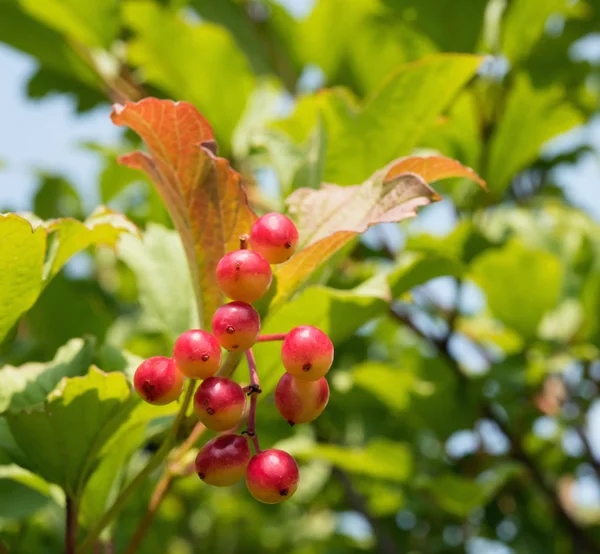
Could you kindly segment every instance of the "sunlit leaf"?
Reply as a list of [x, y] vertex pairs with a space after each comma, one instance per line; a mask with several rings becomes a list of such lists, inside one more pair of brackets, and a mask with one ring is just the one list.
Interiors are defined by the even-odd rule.
[[46, 282], [55, 275], [68, 260], [71, 256], [93, 244], [96, 245], [115, 246], [119, 237], [124, 233], [137, 234], [135, 226], [122, 215], [106, 208], [99, 208], [89, 217], [83, 223], [74, 219], [66, 218], [48, 222], [46, 226], [49, 232], [53, 233], [47, 261], [44, 270], [44, 278]]
[[180, 333], [197, 326], [198, 322], [194, 298], [194, 292], [181, 240], [177, 233], [161, 226], [150, 224], [141, 239], [131, 236], [123, 236], [119, 244], [118, 256], [131, 268], [135, 275], [139, 292], [139, 301], [146, 315], [150, 317], [156, 329], [161, 329], [173, 342]]
[[[348, 185], [364, 179], [399, 156], [409, 154], [417, 145], [429, 127], [476, 71], [481, 61], [480, 56], [449, 54], [431, 56], [399, 68], [366, 101], [363, 106], [358, 106], [349, 100], [348, 94], [338, 89], [326, 90], [306, 98], [292, 117], [293, 122], [308, 130], [314, 128], [319, 112], [323, 118], [328, 136], [328, 146], [324, 177], [326, 181], [343, 185]], [[295, 140], [306, 138], [307, 132], [302, 136], [296, 133]]]
[[130, 387], [122, 374], [116, 373], [105, 374], [93, 368], [86, 376], [63, 380], [43, 404], [25, 411], [8, 412], [6, 416], [12, 434], [19, 447], [27, 457], [27, 467], [48, 481], [59, 485], [69, 494], [77, 498], [99, 461], [103, 450], [119, 428], [128, 419], [138, 403], [138, 398], [132, 396]]
[[0, 381], [3, 385], [0, 389], [0, 413], [4, 412], [9, 409], [16, 410], [29, 408], [42, 403], [48, 394], [53, 390], [63, 377], [71, 377], [83, 375], [88, 372], [94, 352], [94, 339], [73, 339], [57, 351], [53, 360], [49, 362], [32, 362], [19, 367], [5, 366], [0, 371]]
[[405, 482], [410, 476], [413, 469], [412, 456], [408, 445], [381, 438], [371, 440], [364, 448], [345, 447], [329, 444], [318, 444], [309, 450], [298, 454], [300, 457], [307, 456], [328, 461], [341, 469], [354, 474], [375, 477], [386, 480], [398, 482]]
[[[209, 114], [220, 147], [225, 151], [229, 151], [232, 134], [244, 110], [248, 98], [256, 82], [247, 59], [239, 49], [230, 33], [223, 27], [205, 22], [197, 23], [186, 17], [184, 12], [173, 8], [161, 7], [157, 2], [138, 1], [124, 3], [122, 16], [135, 34], [127, 49], [129, 61], [143, 70], [146, 80], [166, 91], [170, 97], [191, 102], [203, 113]], [[208, 139], [200, 132], [192, 148], [204, 140], [212, 139], [212, 133]]]
[[361, 185], [343, 187], [325, 184], [321, 189], [298, 189], [287, 200], [290, 212], [296, 219], [303, 249], [274, 272], [275, 281], [272, 287], [270, 310], [275, 311], [307, 280], [310, 275], [353, 238], [375, 224], [385, 222], [396, 222], [415, 216], [418, 208], [438, 199], [436, 193], [417, 174], [407, 173], [388, 179], [387, 175], [393, 167], [393, 163]]
[[527, 249], [515, 239], [501, 249], [489, 250], [479, 256], [475, 261], [472, 268], [472, 277], [486, 294], [489, 308], [493, 315], [505, 324], [522, 334], [525, 338], [532, 339], [536, 334], [537, 328], [544, 314], [555, 307], [559, 299], [563, 282], [563, 269], [559, 259], [552, 254], [541, 250]]
[[245, 192], [240, 182], [240, 175], [231, 169], [228, 161], [213, 154], [214, 139], [210, 125], [191, 104], [183, 102], [177, 103], [149, 98], [139, 102], [115, 106], [112, 117], [115, 124], [129, 126], [143, 138], [149, 150], [149, 155], [138, 152], [122, 157], [121, 163], [145, 171], [159, 190], [181, 237], [188, 260], [198, 301], [200, 322], [207, 322], [222, 301], [222, 296], [216, 284], [215, 269], [219, 260], [227, 251], [239, 248], [239, 236], [248, 232], [256, 216], [248, 206]]
[[34, 230], [27, 220], [13, 214], [0, 215], [0, 269], [0, 292], [2, 299], [0, 303], [0, 342], [4, 339], [21, 314], [32, 306], [41, 291], [42, 285], [42, 275], [46, 246], [46, 232], [41, 226]]
[[526, 75], [522, 74], [516, 78], [515, 84], [508, 97], [503, 115], [492, 139], [490, 156], [486, 174], [490, 190], [495, 197], [500, 198], [514, 176], [537, 158], [542, 147], [547, 141], [583, 122], [582, 115], [572, 106], [564, 101], [564, 95], [559, 84], [543, 90], [534, 90]]

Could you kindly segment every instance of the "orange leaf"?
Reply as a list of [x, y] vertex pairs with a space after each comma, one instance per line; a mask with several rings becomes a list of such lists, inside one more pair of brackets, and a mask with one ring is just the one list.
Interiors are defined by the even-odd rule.
[[418, 174], [425, 180], [429, 182], [455, 177], [463, 177], [471, 179], [477, 182], [486, 190], [486, 183], [476, 172], [457, 161], [443, 156], [434, 156], [424, 157], [412, 156], [400, 159], [393, 164], [385, 180], [391, 179], [402, 173], [411, 172]]
[[256, 217], [248, 204], [246, 193], [241, 183], [240, 175], [231, 168], [228, 161], [215, 155], [216, 145], [211, 126], [192, 104], [147, 98], [138, 102], [114, 106], [112, 120], [117, 125], [129, 127], [143, 139], [150, 154], [136, 152], [121, 157], [119, 162], [127, 166], [144, 171], [153, 181], [164, 201], [183, 242], [190, 267], [199, 307], [200, 320], [206, 324], [222, 301], [222, 295], [217, 287], [215, 273], [217, 262], [227, 251], [239, 248], [239, 236], [248, 232]]

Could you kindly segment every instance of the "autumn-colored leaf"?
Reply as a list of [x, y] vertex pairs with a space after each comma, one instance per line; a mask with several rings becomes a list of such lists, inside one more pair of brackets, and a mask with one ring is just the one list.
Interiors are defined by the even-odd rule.
[[275, 311], [305, 282], [313, 272], [353, 238], [375, 224], [385, 222], [397, 222], [416, 215], [417, 208], [440, 199], [423, 178], [414, 173], [402, 173], [389, 177], [395, 167], [394, 163], [375, 174], [361, 185], [345, 186], [326, 184], [319, 190], [301, 188], [289, 196], [287, 202], [290, 214], [296, 221], [304, 249], [275, 271], [274, 294], [268, 310]]
[[143, 139], [147, 146], [149, 154], [137, 152], [121, 157], [120, 162], [130, 167], [142, 170], [151, 178], [162, 196], [184, 244], [199, 305], [200, 321], [207, 322], [222, 301], [222, 296], [216, 284], [215, 271], [219, 259], [228, 251], [239, 247], [239, 236], [248, 232], [256, 217], [250, 208], [239, 174], [231, 169], [228, 161], [215, 155], [216, 147], [211, 126], [192, 104], [147, 98], [138, 102], [115, 105], [112, 116], [113, 123], [130, 127]]
[[389, 172], [387, 178], [390, 179], [402, 173], [408, 172], [412, 172], [419, 175], [428, 182], [433, 182], [439, 180], [456, 177], [463, 177], [471, 179], [477, 182], [484, 188], [486, 188], [486, 183], [477, 173], [470, 168], [453, 159], [442, 156], [430, 156], [426, 157], [416, 156], [410, 156], [397, 161]]

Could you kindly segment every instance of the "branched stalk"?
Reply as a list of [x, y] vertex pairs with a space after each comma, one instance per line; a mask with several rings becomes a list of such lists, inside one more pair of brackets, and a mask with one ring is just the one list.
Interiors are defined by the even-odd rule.
[[267, 334], [261, 335], [258, 337], [257, 342], [283, 341], [287, 335], [287, 333], [282, 333], [278, 334]]
[[151, 457], [146, 464], [140, 471], [120, 493], [112, 505], [98, 522], [90, 530], [84, 540], [76, 551], [76, 554], [82, 554], [92, 547], [96, 539], [105, 528], [123, 508], [132, 494], [145, 480], [163, 461], [169, 453], [177, 437], [178, 432], [183, 421], [194, 392], [196, 381], [190, 380], [187, 387], [185, 395], [176, 418], [167, 437], [160, 447]]
[[125, 551], [125, 554], [134, 554], [138, 549], [151, 524], [158, 509], [163, 500], [170, 490], [176, 478], [187, 474], [185, 470], [183, 472], [179, 465], [184, 456], [191, 450], [196, 442], [206, 429], [202, 423], [198, 422], [188, 437], [173, 454], [171, 463], [167, 465], [153, 492], [146, 512], [140, 521]]
[[256, 453], [261, 452], [258, 439], [256, 432], [256, 414], [258, 394], [261, 392], [259, 379], [254, 355], [251, 348], [246, 351], [246, 357], [248, 362], [250, 378], [250, 385], [248, 393], [250, 397], [250, 406], [248, 420], [247, 434], [252, 439]]

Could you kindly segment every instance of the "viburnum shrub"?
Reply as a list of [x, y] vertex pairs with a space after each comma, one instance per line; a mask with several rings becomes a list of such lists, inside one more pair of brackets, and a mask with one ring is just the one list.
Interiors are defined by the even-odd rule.
[[[194, 395], [194, 410], [199, 420], [209, 429], [224, 433], [202, 446], [197, 455], [194, 467], [199, 477], [207, 484], [221, 487], [233, 485], [245, 476], [249, 492], [257, 501], [272, 504], [291, 498], [297, 489], [299, 478], [298, 465], [291, 455], [279, 449], [261, 450], [256, 429], [257, 400], [261, 390], [253, 346], [257, 342], [282, 341], [281, 358], [286, 372], [281, 376], [275, 392], [275, 402], [278, 412], [292, 425], [311, 422], [322, 413], [329, 399], [329, 387], [325, 377], [334, 360], [334, 347], [327, 334], [313, 326], [301, 325], [286, 333], [260, 335], [260, 315], [250, 304], [266, 295], [272, 280], [271, 264], [284, 263], [292, 257], [298, 242], [298, 232], [293, 222], [283, 214], [269, 213], [254, 221], [249, 236], [252, 250], [248, 250], [248, 235], [240, 235], [240, 249], [226, 254], [218, 262], [216, 270], [217, 283], [223, 293], [234, 301], [217, 308], [212, 320], [213, 334], [197, 329], [185, 331], [176, 339], [172, 358], [152, 357], [141, 363], [134, 375], [135, 387], [142, 399], [152, 404], [166, 404], [178, 399], [183, 389], [184, 376], [202, 380]], [[249, 385], [244, 388], [230, 378], [215, 376], [221, 360], [221, 348], [230, 351], [244, 351], [249, 366]], [[252, 441], [254, 452], [252, 457], [247, 441]], [[246, 394], [250, 399], [248, 407], [245, 400]]]

